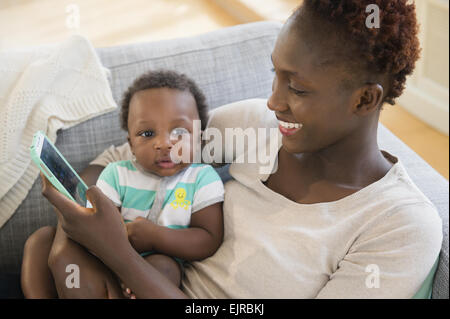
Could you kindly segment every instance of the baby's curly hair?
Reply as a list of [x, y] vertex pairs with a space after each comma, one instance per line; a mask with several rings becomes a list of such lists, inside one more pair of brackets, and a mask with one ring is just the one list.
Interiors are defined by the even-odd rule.
[[[376, 74], [385, 75], [388, 85], [385, 89], [385, 97], [383, 101], [393, 105], [395, 99], [401, 95], [405, 86], [406, 76], [412, 73], [420, 54], [420, 47], [418, 37], [418, 26], [415, 13], [415, 5], [407, 0], [305, 0], [295, 12], [292, 17], [296, 20], [300, 10], [305, 9], [307, 13], [312, 14], [315, 20], [331, 22], [336, 33], [340, 34], [340, 39], [344, 40], [343, 46], [346, 46], [347, 58], [344, 63], [352, 63], [352, 72], [356, 64], [364, 74]], [[375, 4], [379, 7], [380, 28], [368, 28], [365, 21], [370, 13], [366, 13], [366, 7], [370, 4]]]
[[141, 75], [140, 77], [136, 79], [123, 95], [121, 106], [121, 112], [120, 116], [122, 129], [128, 132], [128, 119], [130, 102], [134, 94], [147, 89], [158, 88], [167, 88], [190, 92], [194, 98], [196, 103], [197, 109], [201, 123], [201, 129], [204, 130], [206, 126], [208, 118], [208, 107], [205, 96], [192, 79], [188, 78], [185, 74], [181, 74], [170, 70], [157, 70], [155, 71], [150, 71]]

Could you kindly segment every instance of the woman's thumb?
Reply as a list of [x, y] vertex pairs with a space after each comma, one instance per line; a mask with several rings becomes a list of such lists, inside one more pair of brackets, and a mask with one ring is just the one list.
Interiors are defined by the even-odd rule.
[[54, 207], [59, 219], [64, 218], [70, 217], [74, 212], [78, 212], [80, 206], [76, 203], [68, 198], [60, 192], [56, 190], [41, 172], [42, 183], [43, 181], [43, 186], [42, 193], [44, 197], [46, 197], [53, 206]]
[[110, 207], [112, 204], [108, 197], [106, 197], [99, 187], [98, 187], [94, 185], [89, 187], [86, 193], [86, 196], [88, 200], [89, 200], [93, 207], [94, 211], [98, 212]]

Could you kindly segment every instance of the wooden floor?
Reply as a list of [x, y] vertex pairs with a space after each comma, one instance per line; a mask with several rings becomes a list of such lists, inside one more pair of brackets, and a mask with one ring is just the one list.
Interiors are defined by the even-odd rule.
[[425, 160], [448, 180], [449, 178], [449, 137], [432, 128], [409, 113], [403, 107], [396, 105], [386, 105], [381, 113], [380, 120], [385, 126]]
[[[117, 45], [134, 42], [151, 41], [194, 35], [241, 23], [246, 20], [253, 21], [266, 19], [284, 21], [301, 1], [294, 0], [123, 0], [0, 0], [0, 49], [27, 46], [59, 41], [76, 32], [87, 36], [95, 46], [100, 47]], [[381, 122], [415, 151], [445, 177], [449, 179], [449, 137], [435, 130], [413, 116], [399, 106], [391, 106], [387, 105], [381, 115]], [[241, 10], [230, 10], [226, 5], [239, 5]], [[79, 12], [79, 26], [77, 26], [76, 10]], [[237, 11], [247, 13], [247, 17], [237, 14]], [[75, 8], [70, 4], [76, 4]]]

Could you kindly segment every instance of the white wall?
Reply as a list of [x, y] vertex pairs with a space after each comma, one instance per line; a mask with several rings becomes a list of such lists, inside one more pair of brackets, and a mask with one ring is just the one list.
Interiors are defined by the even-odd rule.
[[449, 0], [416, 0], [417, 16], [420, 25], [420, 41], [422, 49], [420, 60], [416, 63], [416, 69], [412, 77], [409, 78], [406, 89], [402, 96], [397, 100], [399, 104], [417, 117], [438, 130], [448, 135], [449, 133]]

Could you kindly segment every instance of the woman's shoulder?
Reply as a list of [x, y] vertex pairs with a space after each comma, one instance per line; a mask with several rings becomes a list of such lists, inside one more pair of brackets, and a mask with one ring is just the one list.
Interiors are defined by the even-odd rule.
[[408, 174], [400, 159], [398, 159], [386, 176], [380, 180], [371, 192], [367, 192], [366, 200], [367, 206], [373, 205], [376, 211], [381, 213], [377, 219], [378, 226], [384, 229], [388, 225], [394, 228], [413, 228], [426, 237], [436, 235], [441, 236], [442, 230], [442, 222], [438, 210], [422, 191], [417, 187]]
[[131, 160], [121, 160], [113, 162], [112, 162], [106, 165], [105, 170], [116, 170], [120, 168], [124, 168], [124, 169], [132, 171], [136, 171], [137, 170], [132, 163]]
[[396, 162], [391, 169], [381, 181], [379, 188], [383, 196], [393, 202], [401, 203], [405, 203], [406, 207], [415, 203], [422, 205], [423, 204], [436, 210], [436, 209], [432, 203], [424, 193], [418, 188], [409, 175], [401, 160], [382, 150], [383, 153], [388, 155], [396, 160]]
[[97, 165], [105, 167], [109, 164], [115, 162], [127, 161], [131, 160], [132, 156], [131, 150], [128, 142], [126, 142], [121, 145], [117, 146], [112, 145], [104, 151], [92, 161], [88, 164], [93, 165]]
[[235, 102], [221, 106], [210, 111], [209, 118], [208, 127], [212, 127], [220, 129], [221, 131], [227, 128], [240, 128], [245, 129], [251, 127], [255, 128], [262, 127], [276, 127], [276, 118], [273, 112], [268, 109], [266, 99], [248, 99]]

